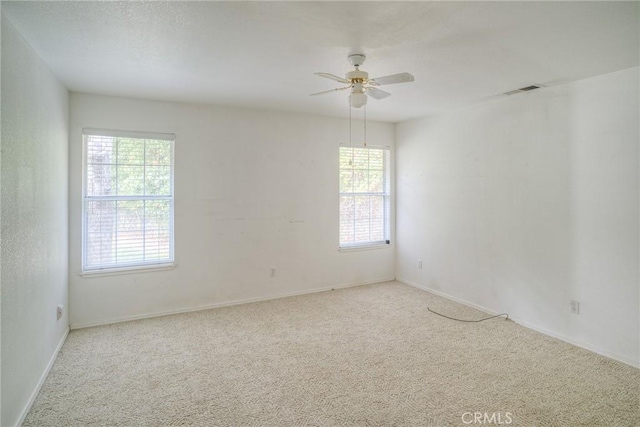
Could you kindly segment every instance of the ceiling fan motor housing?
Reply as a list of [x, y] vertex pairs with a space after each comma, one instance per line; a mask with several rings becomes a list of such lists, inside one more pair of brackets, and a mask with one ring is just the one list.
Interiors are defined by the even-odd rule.
[[352, 70], [354, 71], [350, 71], [345, 74], [346, 79], [350, 80], [353, 83], [357, 83], [355, 82], [361, 83], [365, 82], [368, 78], [368, 73], [364, 71], [356, 70]]

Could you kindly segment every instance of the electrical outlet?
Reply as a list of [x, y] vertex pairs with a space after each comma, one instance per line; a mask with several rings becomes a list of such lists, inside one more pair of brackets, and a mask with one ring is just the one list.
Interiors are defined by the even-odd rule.
[[422, 269], [423, 267], [423, 265], [422, 260], [418, 260], [417, 263], [417, 267], [418, 269]]
[[62, 305], [58, 305], [56, 309], [56, 312], [57, 320], [59, 320], [63, 317], [64, 313], [64, 306]]
[[270, 271], [270, 277], [276, 277], [276, 268], [271, 268]]
[[579, 302], [575, 300], [571, 300], [571, 304], [570, 302], [571, 308], [571, 313], [574, 314], [579, 314], [579, 307], [580, 303]]

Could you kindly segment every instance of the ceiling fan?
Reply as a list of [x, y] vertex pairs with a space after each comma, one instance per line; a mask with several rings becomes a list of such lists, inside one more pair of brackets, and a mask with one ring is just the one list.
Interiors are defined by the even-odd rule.
[[337, 91], [351, 89], [350, 95], [348, 100], [351, 107], [356, 108], [360, 108], [367, 104], [367, 95], [377, 100], [384, 99], [392, 94], [378, 88], [378, 86], [392, 84], [414, 82], [414, 76], [408, 73], [402, 73], [369, 79], [368, 73], [359, 69], [366, 58], [364, 54], [353, 54], [348, 56], [348, 60], [355, 68], [355, 70], [347, 72], [344, 78], [328, 73], [315, 73], [316, 75], [336, 81], [348, 85], [346, 86], [311, 94], [309, 95], [312, 96], [324, 94]]

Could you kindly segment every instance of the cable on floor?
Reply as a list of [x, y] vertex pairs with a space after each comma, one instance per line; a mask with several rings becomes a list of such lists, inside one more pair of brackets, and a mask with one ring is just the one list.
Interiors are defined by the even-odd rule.
[[440, 313], [434, 311], [427, 307], [428, 311], [445, 318], [457, 321], [469, 323], [473, 323], [480, 322], [491, 319], [503, 316], [506, 316], [505, 321], [509, 319], [508, 313], [503, 313], [492, 316], [477, 320], [469, 320], [461, 319], [450, 317]]

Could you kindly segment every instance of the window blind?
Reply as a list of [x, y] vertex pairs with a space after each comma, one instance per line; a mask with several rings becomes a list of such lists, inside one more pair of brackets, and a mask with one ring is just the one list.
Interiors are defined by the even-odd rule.
[[174, 143], [172, 134], [163, 139], [132, 136], [127, 136], [121, 132], [93, 132], [84, 134], [83, 271], [170, 263], [174, 260], [173, 239], [173, 149]]
[[366, 148], [340, 147], [339, 151], [340, 175], [340, 247], [347, 247], [389, 243], [390, 209], [389, 150], [380, 148]]

